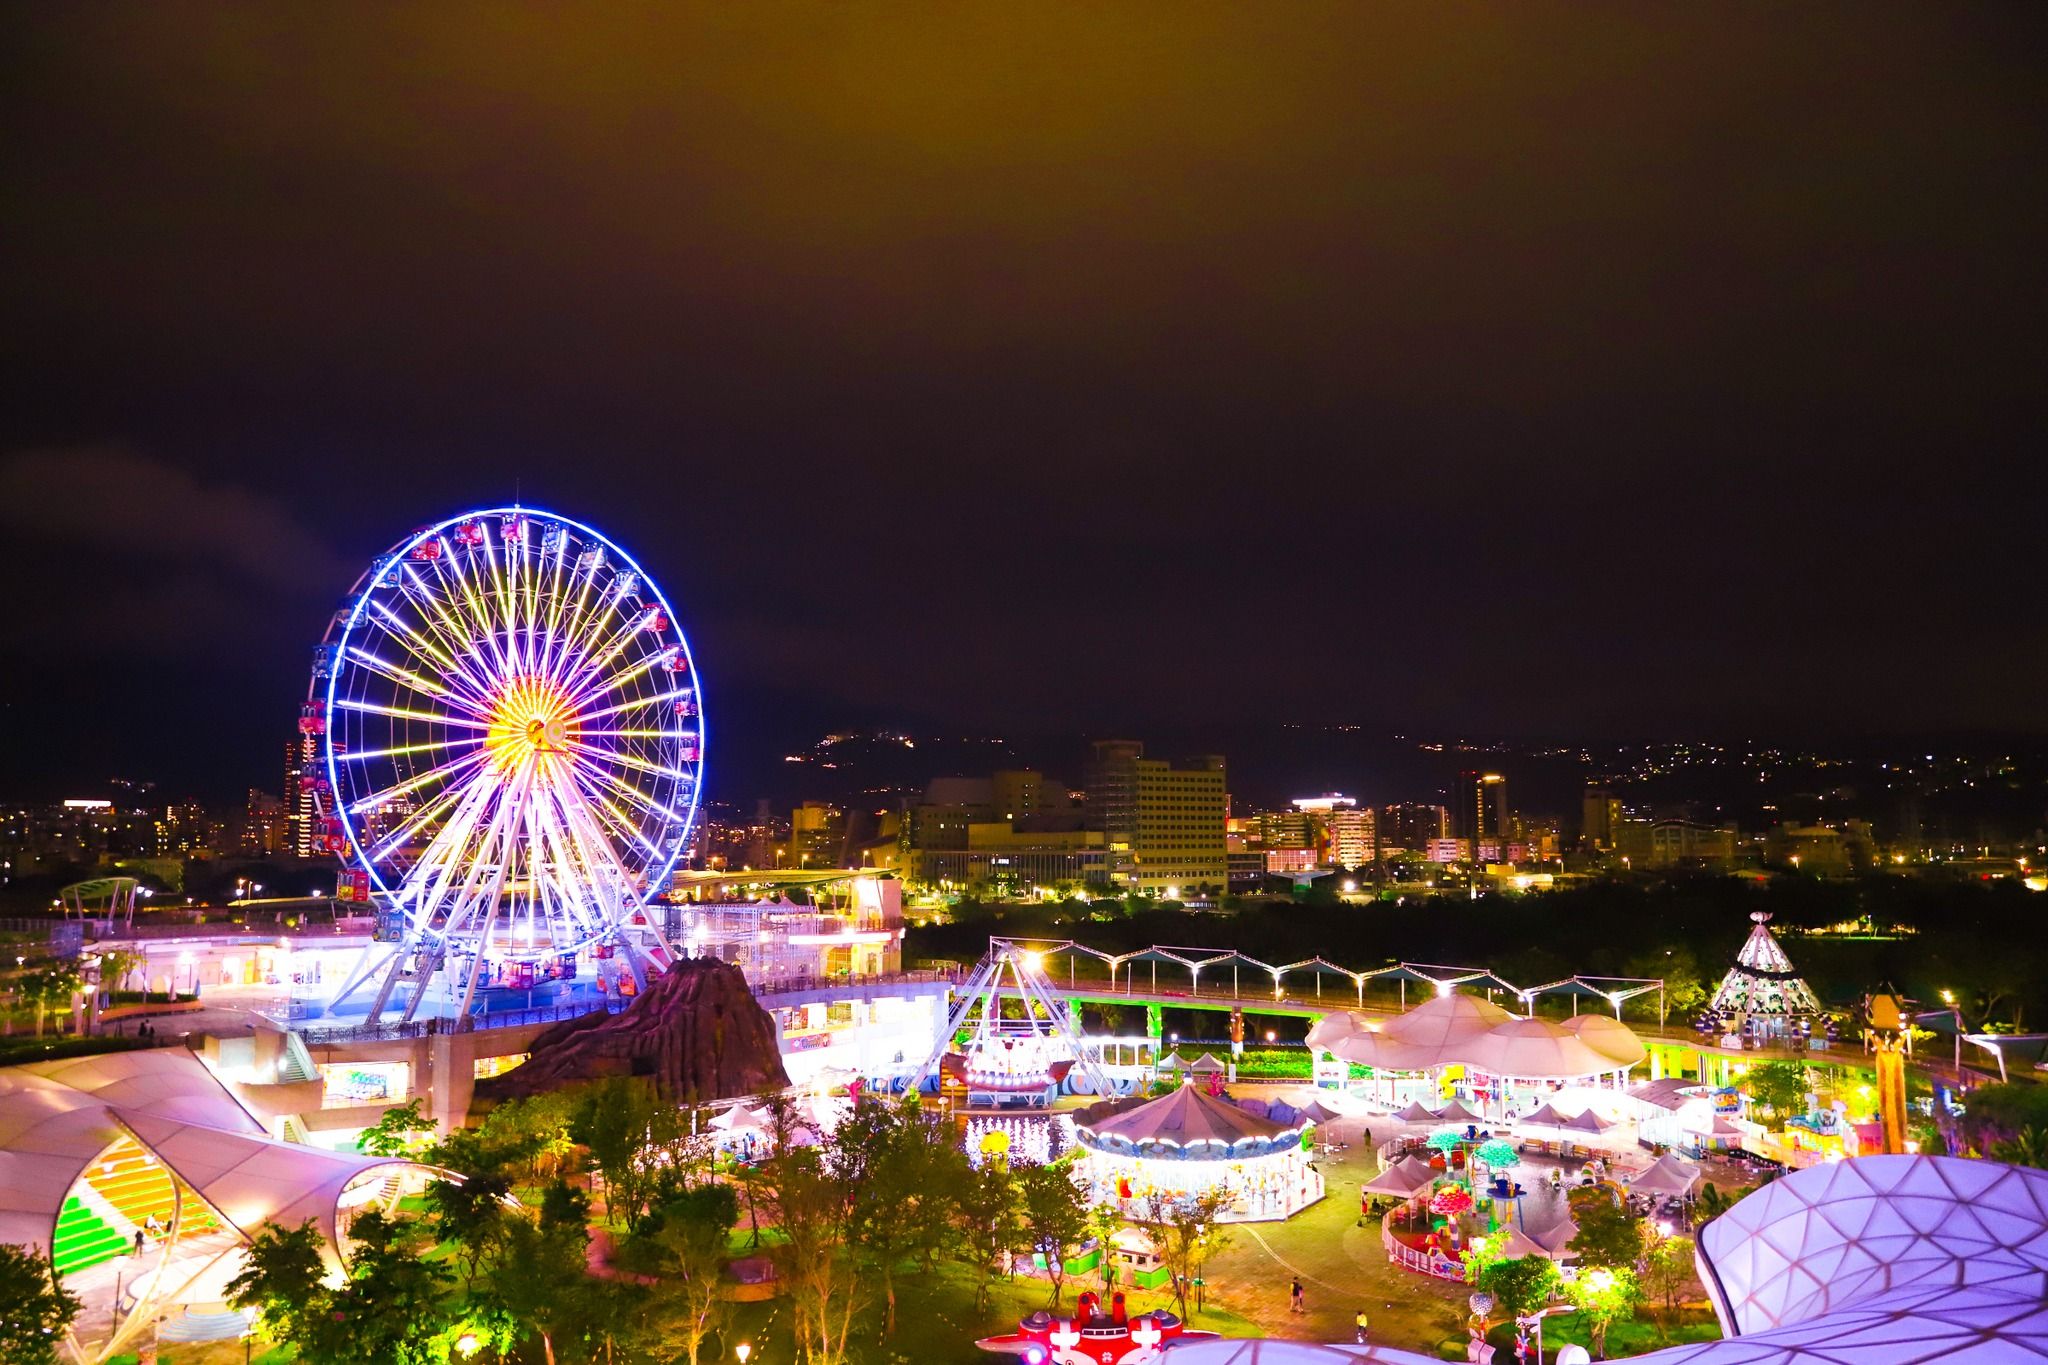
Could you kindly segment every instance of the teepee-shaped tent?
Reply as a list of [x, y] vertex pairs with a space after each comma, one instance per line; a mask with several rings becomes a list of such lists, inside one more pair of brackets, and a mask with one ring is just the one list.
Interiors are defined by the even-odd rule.
[[1744, 1019], [1768, 1031], [1785, 1031], [1794, 1020], [1815, 1018], [1824, 1012], [1816, 995], [1792, 965], [1785, 952], [1767, 926], [1771, 913], [1759, 910], [1750, 914], [1755, 926], [1737, 957], [1737, 963], [1723, 978], [1708, 1009], [1737, 1027]]

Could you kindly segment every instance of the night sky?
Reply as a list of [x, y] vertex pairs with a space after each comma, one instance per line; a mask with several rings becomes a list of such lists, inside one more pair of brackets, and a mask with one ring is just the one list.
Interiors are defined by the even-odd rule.
[[1339, 720], [1394, 730], [1609, 737], [2044, 729], [2041, 529], [2048, 285], [2048, 6], [1831, 6], [714, 6], [704, 7], [14, 5], [0, 47], [0, 373], [0, 795], [34, 795], [119, 771], [184, 789], [272, 785], [326, 613], [370, 557], [428, 519], [517, 496], [603, 526], [665, 583], [703, 664], [716, 745], [754, 761], [829, 724], [884, 723], [1042, 736]]

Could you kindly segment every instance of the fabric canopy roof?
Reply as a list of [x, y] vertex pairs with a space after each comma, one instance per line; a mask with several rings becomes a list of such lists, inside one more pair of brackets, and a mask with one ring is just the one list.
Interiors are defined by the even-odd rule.
[[1425, 1072], [1453, 1065], [1473, 1066], [1494, 1075], [1530, 1079], [1570, 1080], [1607, 1074], [1639, 1064], [1648, 1051], [1626, 1024], [1597, 1014], [1561, 1021], [1519, 1016], [1476, 996], [1453, 993], [1436, 997], [1391, 1020], [1369, 1022], [1345, 1010], [1325, 1015], [1309, 1031], [1307, 1042], [1344, 1060], [1393, 1071]]
[[1406, 1198], [1427, 1187], [1435, 1180], [1436, 1174], [1427, 1163], [1413, 1156], [1406, 1156], [1362, 1186], [1362, 1192]]
[[1436, 1121], [1437, 1115], [1417, 1101], [1411, 1103], [1403, 1109], [1395, 1113], [1391, 1116], [1406, 1123], [1432, 1123]]
[[1193, 1072], [1213, 1073], [1227, 1070], [1226, 1064], [1217, 1059], [1213, 1053], [1204, 1053], [1189, 1065], [1188, 1069]]
[[1698, 1168], [1668, 1153], [1628, 1181], [1631, 1191], [1642, 1194], [1668, 1196], [1683, 1196], [1689, 1194], [1702, 1177]]
[[1469, 1110], [1454, 1098], [1436, 1116], [1437, 1121], [1452, 1123], [1470, 1123], [1479, 1121], [1484, 1117]]
[[181, 1049], [151, 1049], [0, 1068], [0, 1241], [49, 1249], [63, 1201], [89, 1165], [122, 1136], [133, 1136], [241, 1232], [250, 1233], [267, 1221], [299, 1222], [311, 1216], [333, 1241], [336, 1203], [349, 1182], [373, 1168], [416, 1164], [340, 1153], [271, 1139], [196, 1057]]

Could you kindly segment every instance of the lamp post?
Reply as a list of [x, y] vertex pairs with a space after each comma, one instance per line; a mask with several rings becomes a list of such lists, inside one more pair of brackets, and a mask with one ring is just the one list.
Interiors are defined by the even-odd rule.
[[733, 1348], [740, 1365], [746, 1365], [752, 1351], [751, 1344], [745, 1341], [741, 1341]]

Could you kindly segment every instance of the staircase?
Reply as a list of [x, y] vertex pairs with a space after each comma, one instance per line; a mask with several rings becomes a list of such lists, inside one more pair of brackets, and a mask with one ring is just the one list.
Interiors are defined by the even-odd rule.
[[126, 1235], [104, 1219], [75, 1194], [65, 1198], [56, 1227], [52, 1250], [53, 1265], [58, 1278], [93, 1266], [132, 1249], [132, 1234]]
[[284, 1053], [278, 1064], [277, 1078], [280, 1083], [294, 1083], [315, 1081], [321, 1078], [301, 1036], [297, 1032], [287, 1031], [284, 1036]]
[[165, 1319], [158, 1329], [158, 1339], [163, 1342], [198, 1343], [239, 1339], [249, 1334], [250, 1317], [241, 1312], [231, 1311], [201, 1313], [187, 1310], [184, 1314]]
[[[179, 1202], [173, 1175], [132, 1139], [124, 1139], [110, 1148], [85, 1173], [86, 1183], [132, 1228], [146, 1228], [153, 1216], [160, 1233], [169, 1233]], [[214, 1229], [218, 1225], [202, 1201], [187, 1190], [179, 1232], [180, 1237], [197, 1235]]]

